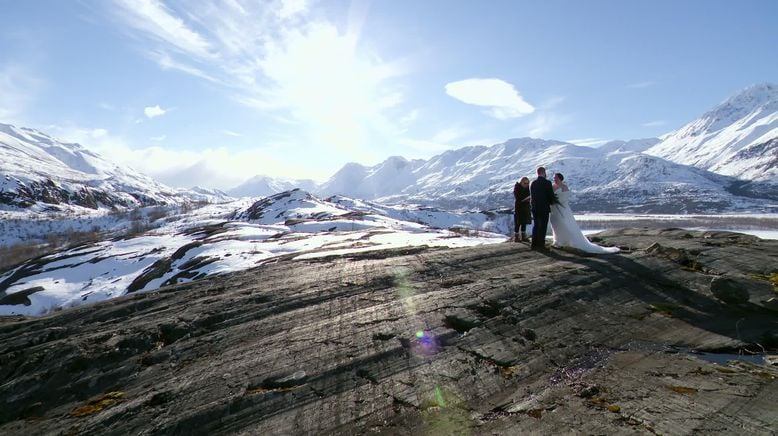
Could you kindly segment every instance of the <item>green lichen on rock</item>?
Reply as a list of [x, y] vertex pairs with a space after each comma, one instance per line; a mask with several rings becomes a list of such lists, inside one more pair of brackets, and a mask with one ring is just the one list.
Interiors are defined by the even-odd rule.
[[649, 307], [652, 311], [660, 313], [671, 317], [675, 315], [682, 308], [680, 305], [671, 303], [654, 303], [649, 305]]
[[773, 287], [773, 292], [778, 293], [778, 273], [773, 272], [768, 275], [756, 274], [751, 274], [751, 277], [757, 280], [766, 281], [770, 283]]

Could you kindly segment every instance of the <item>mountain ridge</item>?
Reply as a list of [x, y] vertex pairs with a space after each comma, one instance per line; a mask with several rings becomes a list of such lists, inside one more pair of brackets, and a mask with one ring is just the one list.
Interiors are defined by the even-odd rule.
[[[472, 146], [447, 151], [424, 161], [410, 175], [396, 173], [393, 180], [407, 180], [406, 186], [382, 196], [376, 191], [355, 190], [361, 186], [358, 175], [352, 172], [346, 182], [339, 171], [322, 185], [319, 192], [323, 195], [339, 194], [389, 202], [415, 202], [454, 208], [512, 207], [512, 184], [524, 175], [534, 179], [535, 168], [543, 164], [550, 173], [561, 172], [577, 195], [572, 202], [576, 210], [597, 212], [694, 213], [709, 211], [776, 211], [778, 196], [778, 184], [775, 177], [778, 171], [778, 87], [768, 83], [751, 86], [733, 95], [698, 119], [661, 137], [609, 142], [598, 148], [584, 147], [562, 141], [530, 138], [516, 138], [490, 146]], [[698, 148], [706, 151], [709, 161], [690, 158]], [[372, 167], [362, 167], [362, 174], [372, 173], [387, 161]], [[639, 168], [635, 162], [646, 163], [650, 168]], [[768, 200], [770, 204], [760, 205], [759, 199]], [[737, 149], [728, 154], [726, 149]], [[666, 165], [654, 159], [665, 160]]]
[[778, 84], [764, 83], [747, 87], [724, 101], [698, 118], [688, 123], [675, 131], [663, 136], [661, 142], [648, 149], [645, 153], [667, 159], [677, 163], [685, 164], [746, 180], [763, 181], [778, 185], [778, 145], [775, 140], [778, 136]]
[[37, 130], [0, 123], [0, 205], [56, 211], [72, 206], [94, 209], [102, 207], [133, 207], [155, 205], [180, 204], [186, 200], [175, 190], [133, 170], [108, 161], [79, 144], [60, 141]]
[[[395, 204], [410, 203], [458, 209], [491, 209], [512, 207], [512, 186], [522, 175], [534, 178], [535, 168], [543, 164], [550, 173], [561, 172], [576, 195], [572, 202], [576, 210], [594, 212], [687, 212], [776, 211], [778, 196], [778, 86], [767, 83], [751, 86], [728, 98], [699, 118], [661, 137], [609, 142], [598, 148], [585, 147], [553, 139], [515, 138], [490, 146], [478, 145], [449, 150], [428, 159], [410, 159], [394, 155], [371, 167], [350, 161], [326, 181], [318, 184], [311, 180], [291, 180], [258, 175], [227, 191], [202, 189], [174, 190], [133, 171], [108, 162], [79, 144], [62, 142], [36, 130], [0, 124], [0, 150], [3, 160], [0, 170], [0, 202], [8, 206], [57, 209], [56, 205], [71, 204], [94, 209], [101, 207], [132, 207], [188, 201], [227, 201], [229, 197], [264, 197], [297, 188], [325, 197], [338, 194], [350, 197]], [[21, 155], [40, 163], [34, 167], [18, 163], [26, 160]]]

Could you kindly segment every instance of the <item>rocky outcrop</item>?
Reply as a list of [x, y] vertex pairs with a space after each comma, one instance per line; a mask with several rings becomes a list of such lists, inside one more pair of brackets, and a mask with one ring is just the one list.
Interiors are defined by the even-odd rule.
[[101, 207], [123, 207], [152, 206], [166, 203], [149, 195], [139, 192], [133, 192], [129, 193], [130, 198], [119, 191], [113, 192], [86, 186], [74, 187], [71, 192], [50, 179], [44, 179], [40, 181], [32, 181], [25, 184], [19, 183], [15, 190], [0, 192], [0, 204], [23, 208], [27, 208], [39, 203], [54, 207], [61, 204], [68, 204], [93, 209]]
[[749, 290], [757, 287], [770, 286], [756, 280], [740, 277], [734, 277], [724, 276], [722, 277], [715, 277], [711, 280], [710, 289], [712, 294], [717, 298], [725, 303], [738, 304], [747, 303], [749, 300]]
[[[597, 242], [622, 247], [621, 255], [591, 256], [560, 250], [533, 252], [525, 244], [507, 243], [463, 249], [395, 249], [302, 261], [285, 259], [250, 270], [141, 293], [98, 304], [53, 313], [39, 319], [11, 317], [0, 320], [0, 433], [5, 434], [676, 434], [772, 434], [778, 426], [773, 404], [778, 387], [778, 368], [763, 361], [778, 348], [778, 314], [765, 303], [774, 297], [778, 243], [731, 233], [630, 229], [600, 233]], [[710, 283], [717, 277], [745, 277], [760, 285], [747, 290], [748, 299], [726, 304], [713, 294]]]

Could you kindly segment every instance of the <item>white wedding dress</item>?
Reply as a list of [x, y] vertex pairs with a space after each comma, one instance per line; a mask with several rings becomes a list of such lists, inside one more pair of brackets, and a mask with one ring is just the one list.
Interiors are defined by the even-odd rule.
[[569, 247], [584, 251], [584, 252], [597, 254], [614, 253], [621, 251], [618, 247], [604, 247], [593, 244], [586, 238], [575, 220], [573, 213], [569, 205], [569, 200], [571, 195], [571, 191], [564, 191], [558, 189], [554, 191], [559, 201], [551, 205], [550, 223], [553, 235], [553, 246], [558, 247]]

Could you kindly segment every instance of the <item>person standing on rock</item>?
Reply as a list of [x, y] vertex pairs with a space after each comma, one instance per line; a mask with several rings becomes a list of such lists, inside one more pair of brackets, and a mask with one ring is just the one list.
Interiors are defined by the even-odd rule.
[[532, 220], [530, 206], [530, 181], [528, 177], [522, 177], [514, 186], [513, 192], [515, 201], [514, 216], [514, 238], [515, 242], [524, 242], [529, 241], [526, 231], [526, 225], [531, 224]]
[[545, 249], [545, 237], [547, 232], [551, 206], [554, 202], [554, 194], [552, 184], [546, 177], [546, 169], [541, 166], [536, 169], [537, 174], [537, 178], [531, 183], [530, 188], [532, 218], [534, 222], [532, 231], [531, 248], [534, 250], [540, 250]]

